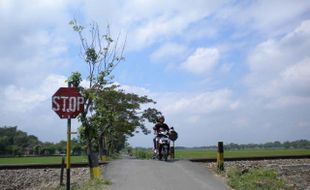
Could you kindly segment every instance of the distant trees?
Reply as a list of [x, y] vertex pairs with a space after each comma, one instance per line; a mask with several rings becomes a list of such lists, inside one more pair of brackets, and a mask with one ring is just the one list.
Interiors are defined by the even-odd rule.
[[0, 154], [3, 155], [15, 155], [28, 154], [32, 154], [36, 151], [34, 151], [34, 147], [40, 144], [40, 142], [37, 137], [36, 137], [32, 135], [27, 135], [27, 133], [20, 130], [17, 130], [17, 126], [11, 127], [5, 126], [0, 128]]
[[[115, 112], [117, 117], [110, 121], [104, 126], [100, 126], [94, 125], [94, 129], [97, 130], [93, 145], [96, 150], [107, 148], [110, 154], [125, 148], [125, 149], [129, 150], [129, 145], [126, 141], [127, 137], [133, 135], [137, 126], [143, 126], [144, 119], [150, 120], [158, 114], [157, 110], [148, 109], [140, 113], [139, 117], [135, 117], [128, 121], [121, 117], [131, 117], [127, 113], [131, 113], [130, 109], [126, 111], [126, 110]], [[17, 129], [17, 126], [9, 127], [11, 126], [0, 127], [0, 156], [11, 156], [34, 155], [52, 155], [65, 154], [66, 150], [66, 141], [61, 141], [57, 143], [45, 142], [41, 142], [36, 136], [27, 134], [27, 133]], [[310, 149], [310, 140], [297, 140], [295, 141], [289, 141], [281, 142], [277, 141], [260, 144], [242, 144], [230, 143], [224, 145], [225, 150], [256, 149]], [[77, 155], [86, 154], [86, 146], [81, 139], [72, 138], [72, 146], [71, 155]], [[217, 149], [217, 146], [204, 146], [202, 147], [193, 147], [197, 149]], [[176, 149], [186, 149], [186, 147], [176, 147]], [[119, 106], [121, 107], [116, 109], [122, 109], [121, 103], [114, 106]], [[99, 117], [94, 119], [107, 119], [102, 117]], [[126, 93], [121, 95], [129, 97]], [[149, 133], [146, 129], [143, 133]], [[100, 136], [102, 132], [106, 135]], [[123, 104], [127, 102], [123, 100]], [[123, 93], [122, 91], [117, 93]]]
[[290, 141], [292, 142], [286, 141], [282, 143], [279, 141], [269, 142], [261, 144], [252, 144], [254, 143], [248, 144], [237, 144], [233, 143], [225, 144], [224, 146], [225, 150], [231, 150], [250, 149], [274, 149], [281, 148], [290, 149], [288, 148], [297, 149], [310, 149], [310, 141], [308, 140], [298, 140], [294, 141]]
[[[32, 135], [28, 135], [27, 133], [17, 129], [17, 126], [9, 127], [11, 126], [4, 126], [0, 128], [0, 155], [5, 156], [33, 155], [45, 155], [64, 154], [66, 149], [66, 141], [61, 141], [57, 143], [45, 142], [41, 142], [36, 136]], [[83, 149], [78, 139], [74, 138], [72, 141], [72, 149], [71, 153], [74, 155], [80, 155], [85, 152], [85, 148]]]
[[[255, 144], [253, 143], [245, 144], [227, 143], [226, 145], [224, 142], [224, 149], [227, 150], [233, 150], [252, 149], [310, 149], [310, 141], [308, 140], [297, 140], [295, 141], [286, 141], [282, 143], [279, 141], [270, 142], [259, 144]], [[214, 145], [210, 146], [206, 146], [192, 147], [189, 149], [206, 149], [215, 150], [217, 149], [217, 145]], [[188, 147], [181, 146], [177, 146], [176, 149], [188, 149]]]

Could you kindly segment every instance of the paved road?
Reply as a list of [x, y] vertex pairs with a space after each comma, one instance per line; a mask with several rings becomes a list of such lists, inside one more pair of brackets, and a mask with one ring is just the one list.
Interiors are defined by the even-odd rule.
[[123, 160], [112, 161], [105, 169], [105, 177], [112, 181], [112, 185], [111, 190], [228, 190], [229, 188], [225, 185], [223, 181], [208, 171], [206, 167], [201, 164], [187, 161], [163, 162], [162, 161], [150, 160], [121, 159]]

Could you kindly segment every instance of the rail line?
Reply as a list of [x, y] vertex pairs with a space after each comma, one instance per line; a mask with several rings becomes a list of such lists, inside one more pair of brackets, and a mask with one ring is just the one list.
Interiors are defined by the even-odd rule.
[[[61, 169], [61, 164], [9, 164], [7, 165], [0, 165], [0, 170], [9, 170], [26, 169], [42, 169], [57, 168]], [[79, 163], [71, 163], [71, 168], [77, 168], [84, 167], [88, 167], [88, 163], [86, 162], [83, 162]], [[99, 162], [99, 165], [104, 165], [108, 164], [108, 162]], [[66, 166], [63, 167], [66, 168]]]
[[[263, 156], [245, 157], [224, 157], [224, 161], [249, 161], [264, 160], [268, 160], [285, 159], [305, 159], [310, 158], [310, 155], [279, 155], [275, 156]], [[215, 158], [191, 158], [193, 159], [188, 159], [189, 161], [194, 162], [215, 162], [218, 160]]]
[[[265, 156], [245, 157], [226, 157], [225, 156], [224, 161], [245, 161], [266, 160], [287, 159], [310, 159], [310, 155], [278, 155], [276, 156]], [[8, 170], [27, 169], [38, 169], [61, 168], [61, 164], [10, 164], [6, 165], [0, 165], [0, 170]], [[216, 162], [216, 158], [193, 158], [191, 159], [184, 159], [193, 162]], [[88, 163], [86, 162], [82, 162], [80, 163], [72, 163], [70, 168], [88, 167]], [[99, 165], [105, 165], [109, 163], [110, 162], [99, 162]]]

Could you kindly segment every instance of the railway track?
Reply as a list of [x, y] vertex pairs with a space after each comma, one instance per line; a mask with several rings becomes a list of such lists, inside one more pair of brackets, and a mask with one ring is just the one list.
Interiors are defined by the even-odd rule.
[[[279, 155], [277, 156], [265, 156], [245, 157], [226, 157], [225, 156], [224, 161], [243, 161], [248, 160], [246, 161], [265, 160], [288, 159], [305, 159], [310, 158], [310, 155], [291, 155], [289, 156]], [[15, 165], [11, 164], [7, 165], [0, 165], [0, 170], [7, 170], [26, 169], [38, 169], [57, 168], [61, 168], [61, 164], [14, 164]], [[216, 162], [216, 158], [193, 158], [191, 159], [185, 159], [193, 162]], [[71, 164], [71, 168], [89, 167], [87, 162], [83, 162], [81, 163], [75, 163]], [[108, 162], [99, 162], [99, 165], [104, 165], [108, 164]]]
[[[15, 165], [11, 164], [7, 165], [0, 165], [0, 170], [8, 170], [25, 169], [40, 169], [57, 168], [61, 168], [61, 164], [14, 164]], [[84, 167], [88, 167], [88, 163], [87, 162], [83, 162], [81, 163], [73, 163], [71, 164], [71, 168], [77, 168]], [[104, 165], [108, 164], [108, 162], [99, 162], [99, 165]], [[66, 168], [66, 166], [63, 167]]]
[[[310, 155], [279, 155], [275, 156], [263, 156], [245, 157], [224, 157], [224, 161], [247, 161], [264, 160], [269, 160], [286, 159], [305, 159], [310, 158]], [[189, 161], [194, 162], [215, 162], [217, 161], [216, 158], [194, 158], [192, 159], [188, 159]]]

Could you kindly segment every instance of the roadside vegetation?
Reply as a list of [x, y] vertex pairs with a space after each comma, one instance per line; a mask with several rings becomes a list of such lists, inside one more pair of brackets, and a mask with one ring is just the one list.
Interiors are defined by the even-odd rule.
[[140, 148], [134, 148], [132, 152], [133, 152], [133, 156], [138, 159], [151, 159], [153, 155], [153, 153], [152, 149]]
[[[230, 150], [224, 151], [224, 157], [245, 157], [264, 156], [268, 156], [289, 155], [310, 155], [310, 149], [245, 149], [241, 150]], [[174, 157], [182, 159], [191, 158], [216, 158], [217, 152], [217, 150], [213, 150], [193, 149], [177, 149], [175, 152], [176, 156]]]
[[231, 168], [228, 172], [227, 170], [228, 185], [237, 190], [246, 190], [250, 189], [261, 190], [287, 190], [291, 189], [283, 179], [279, 178], [276, 172], [272, 170], [268, 169], [261, 168], [257, 169], [242, 170], [237, 168]]

